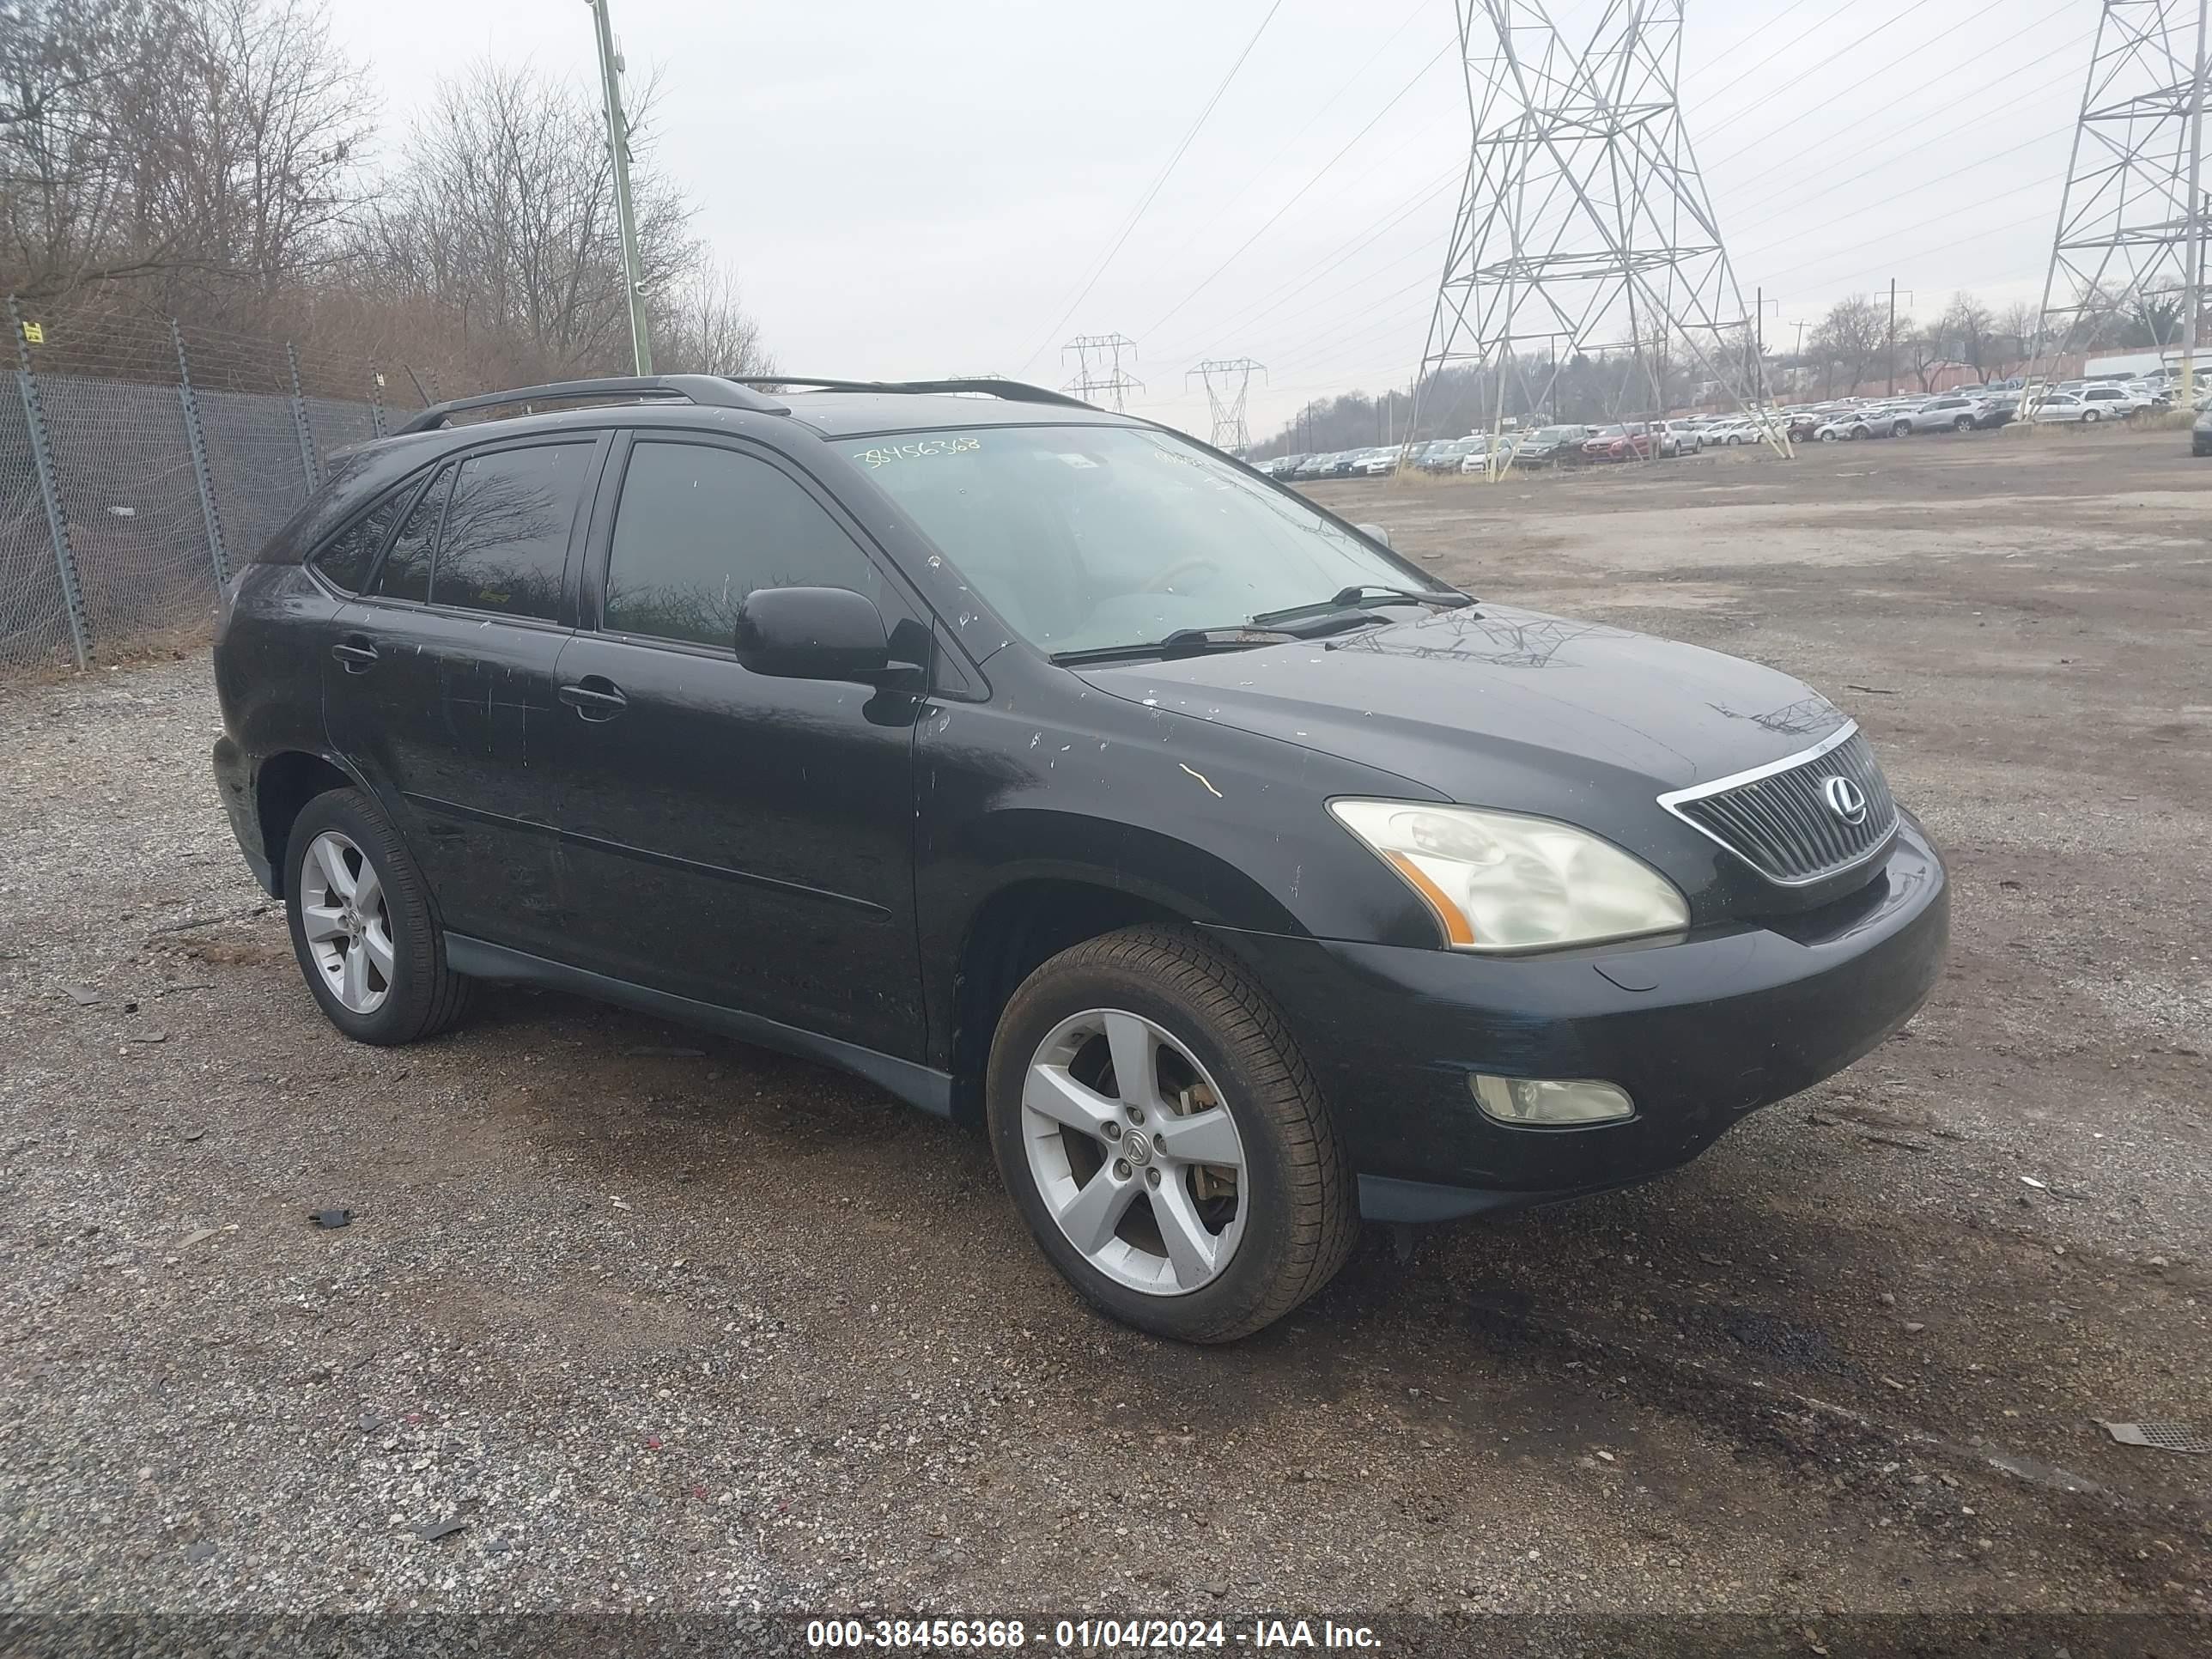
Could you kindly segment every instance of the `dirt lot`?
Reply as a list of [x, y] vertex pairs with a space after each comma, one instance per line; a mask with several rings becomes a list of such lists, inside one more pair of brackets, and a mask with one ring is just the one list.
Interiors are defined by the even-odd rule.
[[[1608, 1199], [1427, 1236], [1407, 1262], [1376, 1236], [1337, 1285], [1286, 1325], [1226, 1352], [1158, 1345], [1084, 1312], [1020, 1233], [981, 1141], [814, 1066], [550, 995], [503, 991], [457, 1036], [405, 1053], [349, 1048], [323, 1024], [229, 842], [204, 763], [217, 721], [204, 659], [0, 691], [1, 1255], [0, 1609], [734, 1608], [846, 1612], [1743, 1611], [1812, 1623], [1841, 1610], [2212, 1610], [2212, 1461], [2112, 1445], [2093, 1419], [2176, 1419], [2212, 1431], [2212, 462], [2190, 463], [2183, 434], [1989, 434], [1814, 448], [1794, 465], [1733, 453], [1601, 476], [1316, 490], [1474, 592], [1668, 634], [1788, 667], [1855, 712], [1952, 863], [1956, 939], [1947, 981], [1910, 1030], [1840, 1079], [1760, 1115], [1684, 1172]], [[343, 1231], [307, 1224], [325, 1205], [355, 1212]]]

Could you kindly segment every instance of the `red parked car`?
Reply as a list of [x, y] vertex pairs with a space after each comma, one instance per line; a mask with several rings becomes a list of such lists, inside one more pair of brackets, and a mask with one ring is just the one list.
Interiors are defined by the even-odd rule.
[[1591, 461], [1651, 460], [1663, 453], [1662, 434], [1654, 431], [1650, 422], [1635, 422], [1602, 426], [1583, 445], [1583, 458]]

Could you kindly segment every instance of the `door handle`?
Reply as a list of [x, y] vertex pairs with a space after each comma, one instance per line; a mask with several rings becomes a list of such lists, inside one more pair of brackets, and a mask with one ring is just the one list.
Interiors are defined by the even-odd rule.
[[342, 664], [349, 673], [362, 673], [379, 660], [379, 654], [365, 635], [351, 635], [331, 647], [331, 655]]
[[616, 684], [601, 676], [587, 676], [581, 682], [559, 686], [557, 694], [562, 702], [577, 709], [581, 719], [600, 722], [616, 718], [627, 706], [627, 699]]

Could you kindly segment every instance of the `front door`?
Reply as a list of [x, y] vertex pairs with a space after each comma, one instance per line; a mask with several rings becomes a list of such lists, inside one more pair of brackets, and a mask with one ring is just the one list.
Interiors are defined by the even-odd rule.
[[782, 586], [845, 586], [868, 594], [893, 628], [921, 612], [870, 558], [829, 501], [764, 452], [676, 434], [638, 437], [611, 465], [622, 472], [619, 498], [596, 517], [582, 614], [599, 621], [568, 641], [558, 661], [556, 696], [565, 701], [550, 750], [560, 772], [561, 882], [571, 961], [598, 972], [768, 1018], [906, 1059], [924, 1054], [913, 892], [915, 697], [860, 684], [757, 677], [738, 665], [731, 645], [737, 608], [754, 588]]
[[595, 434], [571, 442], [507, 444], [478, 451], [440, 468], [407, 514], [368, 592], [341, 611], [325, 678], [325, 722], [333, 744], [376, 792], [424, 871], [446, 928], [523, 949], [546, 950], [559, 936], [551, 890], [554, 868], [553, 775], [537, 750], [549, 740], [557, 713], [553, 669], [573, 617], [571, 545], [580, 541], [580, 509], [596, 477], [603, 441]]

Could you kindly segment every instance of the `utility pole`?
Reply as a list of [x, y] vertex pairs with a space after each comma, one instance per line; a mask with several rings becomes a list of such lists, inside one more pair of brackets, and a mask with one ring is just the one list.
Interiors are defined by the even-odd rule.
[[2207, 232], [2201, 183], [2203, 132], [2207, 93], [2207, 23], [2212, 23], [2212, 3], [2199, 0], [2193, 94], [2191, 104], [2190, 157], [2187, 177], [2188, 204], [2184, 306], [2182, 374], [2182, 409], [2193, 410], [2195, 398], [2196, 356], [2202, 299], [2203, 246]]
[[1886, 353], [1888, 379], [1887, 385], [1887, 395], [1894, 398], [1896, 380], [1896, 301], [1897, 286], [1896, 280], [1892, 278], [1889, 286], [1887, 343]]
[[623, 110], [620, 78], [624, 64], [615, 47], [609, 10], [610, 0], [586, 0], [594, 17], [611, 159], [615, 206], [621, 235], [635, 372], [640, 376], [651, 375], [653, 366], [629, 174], [629, 127]]

